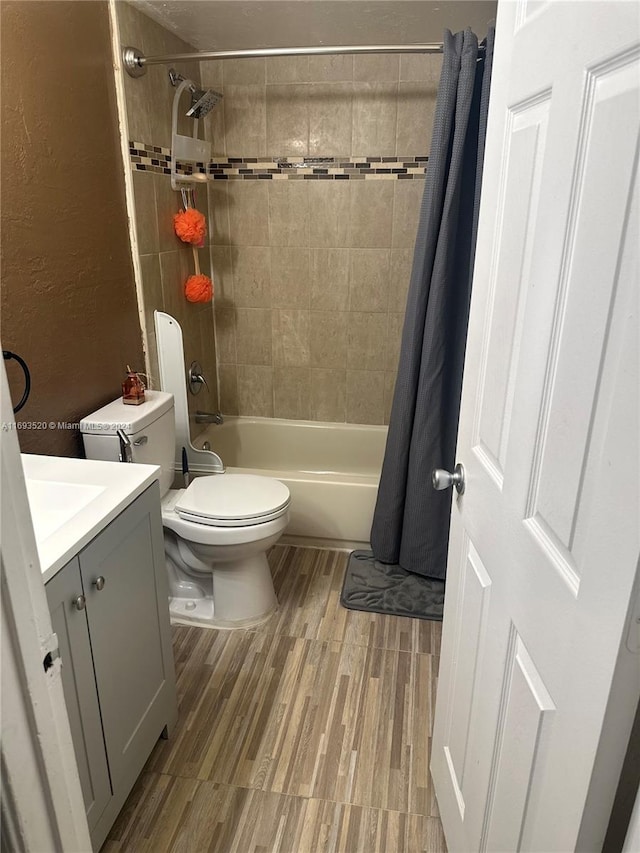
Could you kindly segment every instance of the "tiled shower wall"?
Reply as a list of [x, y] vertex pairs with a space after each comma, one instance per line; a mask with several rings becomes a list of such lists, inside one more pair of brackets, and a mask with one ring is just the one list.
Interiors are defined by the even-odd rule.
[[[441, 58], [422, 56], [349, 56], [258, 59], [200, 63], [200, 82], [223, 92], [225, 98], [204, 121], [206, 137], [213, 140], [214, 163], [225, 163], [252, 175], [211, 174], [208, 188], [211, 270], [215, 285], [215, 316], [220, 404], [223, 413], [379, 424], [388, 421], [423, 181], [422, 169], [375, 175], [375, 169], [400, 166], [428, 154]], [[190, 254], [172, 233], [171, 216], [179, 206], [179, 196], [170, 190], [169, 176], [141, 171], [134, 174], [138, 231], [148, 329], [153, 332], [152, 311], [157, 306], [175, 315], [184, 327], [188, 362], [199, 356], [209, 380], [215, 376], [216, 346], [211, 308], [187, 304], [182, 295], [183, 281], [192, 270]], [[163, 67], [151, 67], [142, 79], [125, 78], [131, 140], [169, 149], [172, 92]], [[147, 54], [191, 51], [190, 47], [124, 2], [118, 4], [122, 43], [138, 46]], [[364, 168], [336, 176], [314, 174], [310, 159], [331, 158], [340, 161], [391, 158], [392, 164], [372, 162], [366, 178]], [[275, 172], [277, 164], [261, 161], [283, 158], [308, 169]], [[192, 407], [214, 409], [216, 392], [190, 401]], [[178, 69], [197, 80], [197, 64]], [[197, 205], [205, 210], [204, 190]], [[204, 250], [199, 255], [207, 273]], [[153, 372], [155, 343], [151, 338]]]
[[[211, 390], [204, 389], [196, 396], [187, 394], [192, 417], [196, 409], [216, 411], [218, 406], [213, 305], [188, 303], [182, 293], [187, 276], [194, 273], [192, 251], [176, 237], [173, 228], [173, 216], [181, 207], [181, 195], [171, 189], [169, 176], [158, 172], [133, 170], [136, 230], [142, 277], [151, 387], [159, 387], [153, 313], [156, 308], [175, 316], [183, 328], [186, 368], [195, 360], [199, 360]], [[144, 77], [135, 79], [123, 73], [126, 100], [129, 140], [168, 149], [171, 145], [171, 114], [174, 90], [169, 81], [166, 67], [152, 66]], [[116, 6], [121, 44], [135, 46], [148, 55], [193, 51], [192, 47], [125, 2], [118, 2]], [[209, 234], [206, 247], [198, 252], [202, 273], [210, 274]], [[176, 66], [177, 70], [199, 83], [198, 63]], [[204, 212], [207, 208], [207, 186], [198, 190], [198, 205]], [[193, 125], [185, 117], [180, 124], [180, 132], [191, 134]], [[185, 94], [183, 104], [189, 103]]]
[[259, 162], [238, 164], [246, 170], [257, 169], [261, 177], [217, 178], [210, 182], [210, 218], [215, 226], [211, 258], [216, 290], [216, 319], [221, 405], [225, 413], [361, 423], [388, 423], [420, 202], [424, 186], [423, 175], [398, 174], [340, 177], [269, 175], [260, 158], [287, 158], [302, 165], [311, 158], [389, 158], [399, 163], [428, 154], [441, 58], [423, 56], [342, 56], [239, 60], [200, 64], [203, 83], [224, 92], [224, 100], [211, 125], [216, 160], [254, 159]]

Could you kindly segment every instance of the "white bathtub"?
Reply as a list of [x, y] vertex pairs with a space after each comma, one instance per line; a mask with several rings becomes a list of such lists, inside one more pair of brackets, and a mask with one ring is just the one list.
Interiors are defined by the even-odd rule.
[[226, 417], [223, 425], [209, 425], [194, 442], [195, 447], [202, 448], [205, 441], [220, 455], [229, 473], [255, 473], [277, 478], [287, 485], [292, 495], [291, 520], [286, 535], [311, 540], [327, 540], [327, 544], [343, 543], [354, 546], [368, 543], [388, 427], [244, 417]]

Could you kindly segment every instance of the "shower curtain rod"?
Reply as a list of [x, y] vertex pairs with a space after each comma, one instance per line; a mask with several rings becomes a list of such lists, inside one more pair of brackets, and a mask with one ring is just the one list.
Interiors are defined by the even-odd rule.
[[130, 76], [137, 77], [144, 75], [147, 66], [195, 61], [207, 61], [212, 60], [291, 56], [344, 54], [353, 53], [363, 54], [382, 53], [414, 53], [441, 54], [443, 50], [443, 43], [424, 43], [420, 44], [396, 45], [359, 45], [248, 49], [238, 50], [208, 51], [147, 57], [135, 47], [123, 47], [123, 66]]

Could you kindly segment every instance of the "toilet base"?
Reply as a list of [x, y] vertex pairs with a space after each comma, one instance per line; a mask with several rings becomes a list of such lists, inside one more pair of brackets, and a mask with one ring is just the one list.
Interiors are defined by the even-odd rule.
[[192, 542], [186, 542], [165, 529], [165, 553], [169, 584], [169, 609], [171, 621], [179, 624], [196, 625], [222, 629], [249, 628], [261, 624], [271, 616], [278, 604], [264, 547], [265, 539], [228, 547], [214, 547]]
[[232, 621], [219, 620], [214, 617], [213, 601], [210, 597], [195, 599], [176, 597], [169, 597], [169, 610], [171, 624], [202, 627], [221, 630], [248, 629], [262, 624], [270, 618], [277, 609], [277, 603], [263, 614], [249, 618]]

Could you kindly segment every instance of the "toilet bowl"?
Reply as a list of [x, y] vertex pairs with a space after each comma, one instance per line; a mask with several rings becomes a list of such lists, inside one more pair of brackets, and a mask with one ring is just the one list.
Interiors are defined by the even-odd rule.
[[171, 599], [170, 612], [174, 622], [205, 624], [221, 628], [250, 627], [268, 618], [278, 605], [266, 555], [267, 550], [278, 541], [289, 521], [289, 492], [285, 485], [268, 477], [224, 474], [199, 477], [185, 490], [170, 490], [162, 501], [162, 516], [165, 533], [165, 550]]
[[125, 458], [134, 463], [159, 464], [162, 517], [170, 595], [169, 607], [172, 621], [218, 628], [247, 628], [268, 619], [278, 604], [265, 552], [278, 541], [288, 524], [290, 497], [287, 487], [280, 481], [267, 477], [221, 473], [197, 476], [186, 489], [174, 489], [175, 429], [173, 395], [164, 392], [147, 391], [145, 402], [134, 408], [116, 400], [81, 421], [81, 431], [87, 458], [117, 461]]

